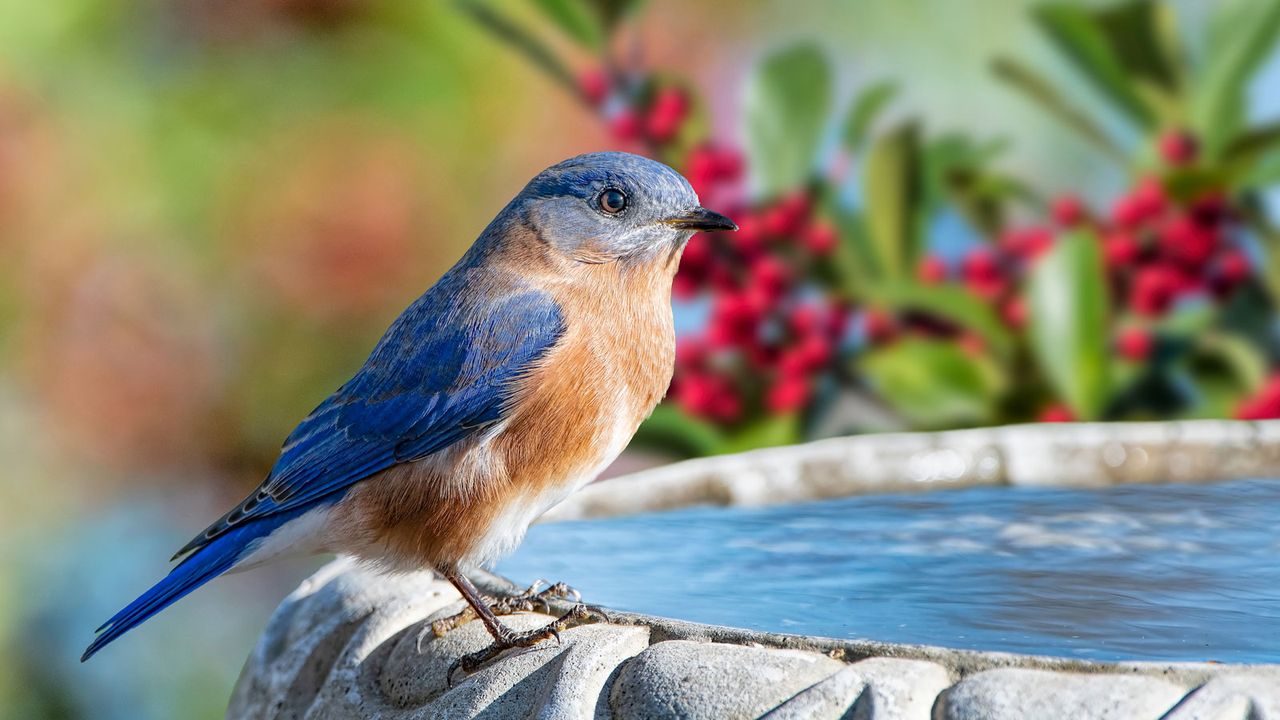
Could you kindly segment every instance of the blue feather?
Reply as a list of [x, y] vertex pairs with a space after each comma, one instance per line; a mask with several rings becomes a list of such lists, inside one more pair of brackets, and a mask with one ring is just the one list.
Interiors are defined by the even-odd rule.
[[165, 577], [97, 629], [98, 634], [82, 655], [81, 662], [85, 661], [114, 640], [233, 566], [238, 560], [254, 550], [273, 531], [306, 512], [299, 510], [291, 513], [278, 514], [268, 519], [242, 525], [216, 539], [185, 559]]
[[494, 424], [506, 411], [513, 382], [529, 371], [565, 330], [560, 309], [544, 292], [498, 286], [490, 272], [476, 266], [483, 261], [484, 249], [480, 244], [396, 320], [358, 373], [307, 417], [289, 436], [271, 473], [257, 490], [174, 555], [187, 557], [165, 578], [104, 624], [82, 659], [87, 659], [102, 647], [208, 581], [232, 568], [274, 530], [319, 505], [337, 502], [353, 484], [395, 464], [425, 457]]

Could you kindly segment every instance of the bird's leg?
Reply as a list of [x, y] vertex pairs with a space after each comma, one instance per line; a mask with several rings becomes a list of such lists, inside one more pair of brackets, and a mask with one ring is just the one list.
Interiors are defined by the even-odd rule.
[[[447, 674], [451, 678], [454, 670], [459, 667], [466, 672], [471, 672], [503, 651], [515, 647], [530, 647], [545, 639], [556, 638], [559, 642], [559, 633], [572, 627], [589, 622], [608, 622], [608, 617], [603, 611], [578, 603], [567, 612], [546, 626], [525, 632], [516, 632], [501, 624], [484, 596], [456, 569], [450, 568], [442, 573], [457, 588], [471, 609], [472, 617], [479, 617], [495, 640], [488, 648], [464, 656], [454, 663]], [[575, 597], [577, 593], [560, 582], [539, 593], [535, 587], [515, 598], [521, 598], [526, 595], [538, 597], [552, 591], [565, 597]], [[525, 598], [523, 602], [531, 603], [536, 601]], [[539, 599], [544, 605], [547, 600]]]
[[[535, 581], [523, 592], [513, 595], [494, 598], [479, 594], [481, 604], [485, 606], [496, 616], [503, 616], [523, 612], [532, 612], [540, 610], [545, 613], [550, 613], [550, 601], [571, 599], [576, 602], [580, 600], [580, 594], [573, 588], [562, 582], [551, 584], [544, 588], [546, 581], [540, 579]], [[432, 632], [437, 637], [441, 637], [447, 633], [464, 625], [479, 616], [468, 599], [468, 604], [459, 613], [432, 622]], [[457, 586], [458, 582], [450, 580]]]

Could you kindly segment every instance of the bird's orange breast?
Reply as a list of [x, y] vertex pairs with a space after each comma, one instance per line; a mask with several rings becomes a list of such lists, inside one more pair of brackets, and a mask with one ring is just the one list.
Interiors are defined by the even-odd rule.
[[[575, 266], [572, 272], [549, 272], [533, 279], [561, 305], [566, 329], [560, 340], [514, 390], [506, 419], [494, 431], [416, 463], [397, 466], [358, 484], [336, 509], [341, 529], [334, 537], [359, 537], [361, 541], [341, 550], [399, 566], [467, 565], [489, 561], [511, 549], [538, 515], [590, 480], [625, 447], [641, 422], [665, 394], [673, 370], [674, 344], [670, 299], [674, 261], [662, 267], [639, 267], [616, 263]], [[536, 263], [526, 270], [537, 274]]]

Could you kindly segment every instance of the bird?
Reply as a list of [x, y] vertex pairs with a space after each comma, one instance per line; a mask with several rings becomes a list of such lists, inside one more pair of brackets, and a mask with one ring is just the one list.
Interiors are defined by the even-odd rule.
[[613, 150], [579, 155], [549, 167], [534, 177], [494, 218], [460, 259], [393, 321], [358, 371], [295, 427], [261, 485], [177, 552], [170, 573], [98, 628], [81, 661], [215, 577], [295, 555], [344, 554], [389, 572], [432, 570], [451, 582], [465, 602], [462, 613], [432, 626], [438, 634], [478, 617], [494, 640], [489, 647], [462, 659], [468, 671], [508, 648], [532, 646], [598, 614], [580, 603], [544, 628], [515, 633], [497, 616], [577, 594], [561, 583], [496, 600], [483, 596], [465, 575], [515, 550], [532, 521], [592, 480], [617, 457], [665, 394], [673, 373], [675, 342], [670, 292], [681, 254], [694, 233], [737, 230], [726, 216], [703, 207], [688, 181], [665, 163]]

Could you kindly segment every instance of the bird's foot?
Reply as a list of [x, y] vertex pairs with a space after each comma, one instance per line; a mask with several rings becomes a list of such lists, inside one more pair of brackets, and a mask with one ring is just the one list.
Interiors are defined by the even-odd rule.
[[598, 622], [609, 622], [609, 616], [601, 609], [578, 603], [567, 612], [545, 626], [524, 632], [515, 632], [504, 627], [503, 635], [486, 648], [463, 656], [453, 663], [448, 672], [450, 680], [456, 670], [460, 669], [467, 673], [471, 673], [479, 669], [482, 665], [508, 649], [520, 647], [532, 647], [545, 640], [554, 638], [559, 645], [561, 632], [576, 626]]
[[[496, 616], [511, 615], [520, 612], [532, 612], [540, 610], [545, 613], [550, 613], [550, 600], [568, 600], [579, 601], [581, 597], [579, 592], [561, 581], [545, 587], [546, 581], [540, 579], [533, 582], [524, 592], [514, 595], [495, 598], [486, 597], [485, 601], [492, 613]], [[467, 605], [459, 613], [434, 621], [431, 626], [434, 636], [439, 637], [479, 617], [471, 606]]]

